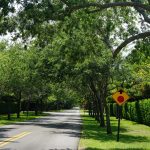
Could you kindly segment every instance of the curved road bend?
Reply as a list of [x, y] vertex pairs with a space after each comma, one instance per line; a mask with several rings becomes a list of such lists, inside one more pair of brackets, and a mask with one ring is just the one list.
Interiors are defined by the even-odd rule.
[[9, 125], [1, 127], [0, 128], [0, 150], [77, 150], [79, 142], [80, 136], [81, 120], [78, 107], [70, 110], [66, 110], [63, 112], [50, 112], [48, 116], [45, 116], [41, 118], [30, 121], [23, 122], [14, 124], [15, 125]]

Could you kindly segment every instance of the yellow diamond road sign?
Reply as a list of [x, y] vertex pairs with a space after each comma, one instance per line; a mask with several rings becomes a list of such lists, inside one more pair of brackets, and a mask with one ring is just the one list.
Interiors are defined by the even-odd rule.
[[113, 99], [115, 100], [117, 104], [121, 106], [123, 104], [129, 99], [129, 96], [126, 94], [128, 93], [126, 93], [122, 90], [121, 90], [117, 92], [112, 95]]

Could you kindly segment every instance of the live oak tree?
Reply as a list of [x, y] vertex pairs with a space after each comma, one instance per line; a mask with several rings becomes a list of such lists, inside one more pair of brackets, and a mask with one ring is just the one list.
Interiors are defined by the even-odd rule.
[[[79, 21], [75, 19], [77, 18], [76, 17], [72, 19], [72, 21], [70, 25], [66, 24], [67, 27], [63, 28], [63, 26], [60, 27], [62, 27], [64, 32], [63, 31], [62, 36], [59, 32], [60, 36], [61, 37], [56, 40], [61, 42], [60, 43], [58, 42], [57, 41], [55, 45], [59, 45], [58, 50], [60, 46], [61, 51], [64, 51], [60, 55], [61, 59], [63, 57], [63, 53], [65, 52], [64, 56], [67, 52], [69, 55], [70, 59], [68, 57], [68, 55], [66, 55], [67, 59], [71, 61], [70, 62], [76, 61], [74, 63], [78, 62], [78, 61], [83, 59], [84, 60], [88, 53], [87, 49], [89, 48], [94, 49], [96, 48], [96, 42], [92, 36], [93, 35], [99, 36], [99, 44], [103, 43], [101, 42], [103, 41], [106, 47], [101, 48], [104, 49], [109, 49], [111, 53], [113, 45], [115, 42], [111, 36], [122, 39], [125, 39], [129, 34], [130, 33], [134, 34], [137, 33], [137, 28], [133, 26], [132, 21], [130, 17], [123, 19], [118, 18], [121, 16], [115, 16], [114, 12], [109, 12], [103, 15], [107, 17], [101, 18], [99, 17], [101, 20], [100, 24], [97, 20], [92, 21], [87, 19], [86, 22], [80, 24], [80, 27], [77, 22]], [[100, 94], [101, 95], [105, 96], [104, 100], [106, 99], [108, 82], [107, 76], [109, 76], [109, 69], [108, 65], [112, 63], [110, 60], [109, 64], [107, 61], [104, 67], [104, 75], [101, 81], [101, 84], [103, 81], [103, 84], [99, 85], [100, 88], [98, 88], [100, 92], [100, 90], [104, 90], [105, 88], [105, 92], [101, 91]], [[129, 20], [132, 23], [128, 24], [129, 29], [127, 31], [123, 31], [122, 27], [120, 27], [124, 22], [125, 21]], [[87, 27], [87, 23], [89, 21], [91, 26], [93, 25], [97, 29], [93, 30]], [[86, 40], [88, 40], [87, 36], [89, 36], [89, 33], [92, 38], [92, 40], [90, 40], [85, 44]], [[79, 12], [80, 15], [79, 19], [81, 23], [82, 17], [82, 12]], [[92, 47], [92, 42], [95, 42], [95, 47]], [[87, 77], [91, 80], [90, 74], [87, 74]], [[79, 32], [84, 32], [86, 36], [84, 36]], [[116, 32], [121, 31], [121, 33], [125, 33], [123, 35]], [[89, 46], [87, 48], [83, 46], [84, 44]], [[110, 16], [113, 16], [113, 19], [109, 19]], [[84, 65], [86, 66], [84, 67], [88, 67], [88, 63]], [[68, 28], [71, 27], [69, 26], [73, 27], [73, 30]], [[131, 12], [131, 14], [136, 12], [132, 11]], [[95, 88], [94, 88], [92, 85], [92, 89], [97, 89]], [[86, 15], [83, 17], [88, 18]], [[122, 13], [123, 15], [123, 11], [119, 11]], [[117, 26], [117, 31], [115, 27], [115, 26]], [[85, 53], [83, 50], [81, 49], [85, 49]], [[114, 24], [115, 19], [117, 20]], [[87, 44], [88, 43], [90, 43], [90, 46]], [[73, 53], [70, 51], [74, 50]], [[130, 13], [129, 9], [128, 11], [126, 13], [129, 11], [129, 15]], [[102, 22], [104, 21], [104, 18], [106, 22]], [[69, 41], [68, 39], [67, 35], [68, 37], [69, 35]], [[82, 44], [82, 48], [80, 48], [80, 47]], [[99, 71], [98, 73], [103, 73]], [[93, 21], [94, 22], [96, 23], [94, 25]], [[69, 68], [69, 65], [66, 67]], [[98, 98], [97, 94], [95, 94], [97, 97]], [[91, 52], [92, 54], [92, 50], [90, 50]], [[93, 33], [97, 32], [96, 33], [96, 34]], [[67, 49], [67, 51], [64, 50]], [[89, 57], [88, 60], [90, 59]], [[95, 91], [97, 90], [92, 90]]]

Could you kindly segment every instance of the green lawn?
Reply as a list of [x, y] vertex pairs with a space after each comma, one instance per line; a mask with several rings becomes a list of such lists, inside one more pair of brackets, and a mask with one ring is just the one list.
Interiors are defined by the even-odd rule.
[[118, 121], [117, 120], [115, 117], [111, 117], [111, 122], [113, 134], [111, 135], [107, 135], [106, 133], [106, 129], [104, 128], [99, 127], [98, 123], [94, 119], [90, 117], [86, 114], [81, 114], [83, 123], [82, 130], [82, 136], [80, 141], [79, 150], [85, 149], [88, 150], [119, 150], [123, 149], [130, 150], [128, 149], [137, 150], [150, 150], [150, 127], [149, 127], [145, 125], [138, 124], [134, 122], [125, 120], [123, 118], [121, 121], [120, 140], [119, 142], [116, 142], [117, 126]]
[[16, 116], [16, 114], [11, 114], [11, 120], [7, 120], [7, 115], [0, 115], [0, 126], [11, 124], [16, 122], [20, 122], [33, 119], [38, 118], [42, 116], [45, 116], [47, 114], [41, 114], [37, 116], [36, 117], [34, 112], [29, 112], [29, 114], [28, 118], [26, 113], [22, 113], [21, 111], [20, 116], [21, 117], [17, 119]]

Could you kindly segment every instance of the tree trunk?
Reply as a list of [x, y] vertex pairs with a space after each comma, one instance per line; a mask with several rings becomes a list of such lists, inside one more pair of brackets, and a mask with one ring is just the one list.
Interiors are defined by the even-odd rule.
[[94, 117], [94, 105], [92, 101], [91, 105], [92, 104], [91, 114], [93, 114], [90, 116]]
[[29, 115], [29, 101], [28, 99], [27, 106], [27, 118]]
[[106, 98], [104, 98], [104, 104], [106, 115], [106, 122], [107, 130], [107, 134], [112, 134], [112, 131], [110, 123], [110, 113], [107, 102], [106, 103]]
[[92, 114], [92, 110], [91, 103], [92, 102], [88, 101], [88, 108], [89, 116], [93, 115]]
[[10, 102], [6, 102], [9, 104], [7, 104], [8, 106], [7, 119], [10, 120], [11, 118], [11, 111], [10, 108], [11, 110], [10, 106], [11, 108], [11, 103]]
[[43, 101], [41, 97], [40, 102], [40, 113], [44, 112], [43, 111]]
[[10, 112], [8, 112], [8, 113], [8, 117], [7, 117], [9, 121], [11, 118]]
[[36, 117], [38, 115], [39, 105], [39, 104], [38, 100], [36, 100], [35, 113]]
[[108, 105], [106, 100], [107, 96], [107, 91], [108, 81], [108, 77], [109, 76], [105, 75], [101, 83], [101, 86], [99, 87], [101, 95], [101, 98], [103, 101], [106, 114], [106, 120], [107, 134], [112, 134], [112, 131], [110, 123], [110, 113]]
[[98, 101], [96, 97], [94, 95], [95, 103], [96, 107], [95, 105], [96, 108], [96, 119], [100, 124], [100, 114]]
[[97, 92], [97, 97], [100, 111], [100, 125], [101, 127], [105, 127], [104, 115], [103, 106], [102, 99], [100, 99], [100, 96]]
[[107, 130], [107, 134], [112, 134], [112, 132], [110, 122], [110, 113], [108, 105], [106, 99], [107, 91], [108, 90], [103, 88], [102, 90], [103, 90], [101, 99], [102, 97], [104, 104], [104, 105], [106, 116], [106, 124]]
[[101, 98], [100, 100], [100, 96], [95, 87], [94, 83], [91, 81], [90, 87], [93, 92], [93, 93], [97, 99], [99, 109], [100, 115], [100, 125], [101, 127], [105, 127], [104, 115], [103, 110], [103, 104]]
[[30, 102], [31, 97], [30, 93], [28, 98], [27, 105], [27, 118], [29, 116], [29, 112]]
[[20, 90], [17, 97], [17, 118], [20, 118], [21, 106], [21, 90]]

